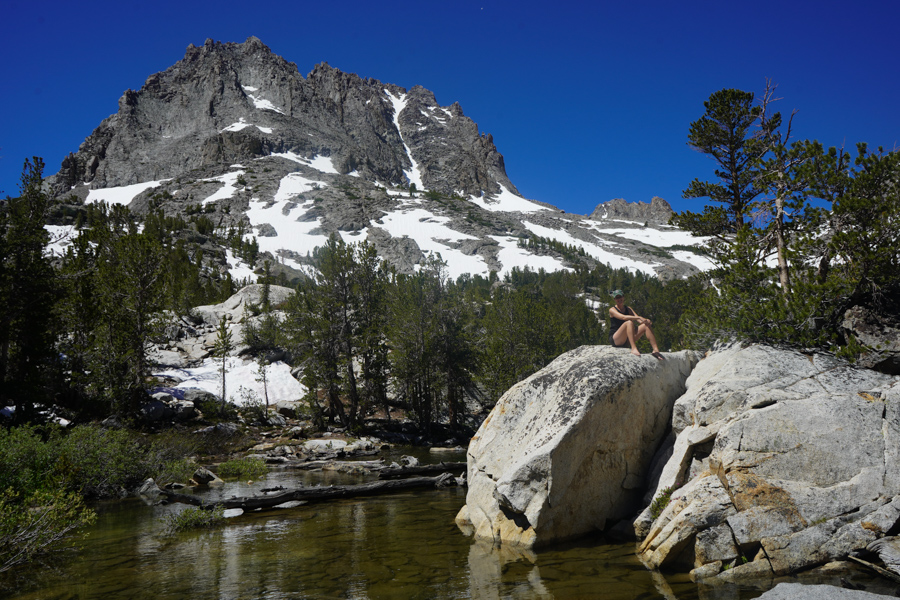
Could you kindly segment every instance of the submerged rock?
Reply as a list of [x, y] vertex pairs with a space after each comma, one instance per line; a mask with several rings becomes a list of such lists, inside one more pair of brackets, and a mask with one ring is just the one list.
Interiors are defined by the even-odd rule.
[[685, 391], [685, 381], [700, 356], [692, 352], [669, 353], [664, 362], [647, 355], [636, 358], [626, 350], [603, 346], [584, 346], [560, 356], [544, 369], [512, 387], [499, 401], [471, 441], [468, 451], [468, 500], [456, 519], [458, 524], [477, 538], [531, 547], [579, 536], [606, 527], [607, 523], [632, 515], [640, 500], [650, 459], [666, 432], [674, 401]]

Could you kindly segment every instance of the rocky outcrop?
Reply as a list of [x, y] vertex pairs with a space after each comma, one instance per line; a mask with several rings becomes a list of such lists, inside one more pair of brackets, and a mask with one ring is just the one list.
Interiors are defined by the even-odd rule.
[[677, 486], [668, 505], [654, 521], [649, 508], [635, 521], [635, 530], [642, 540], [639, 553], [649, 567], [694, 569], [694, 579], [755, 579], [782, 575], [840, 558], [883, 536], [900, 522], [900, 379], [852, 366], [831, 356], [754, 346], [733, 346], [713, 353], [701, 362], [687, 380], [687, 393], [675, 403], [672, 424], [674, 434], [663, 450], [646, 503]]
[[660, 225], [666, 225], [675, 213], [668, 202], [658, 197], [653, 197], [650, 203], [638, 202], [628, 202], [620, 197], [598, 205], [589, 217], [594, 220], [601, 220], [605, 219], [631, 221], [642, 223], [650, 223]]
[[897, 597], [871, 593], [866, 591], [845, 589], [828, 585], [805, 585], [797, 583], [786, 583], [780, 583], [772, 589], [759, 596], [759, 600], [882, 600], [886, 598]]
[[626, 350], [603, 346], [584, 346], [562, 355], [542, 370], [512, 387], [499, 401], [471, 441], [468, 450], [468, 491], [465, 505], [457, 517], [457, 524], [476, 537], [498, 543], [534, 547], [604, 529], [609, 523], [633, 514], [645, 484], [645, 473], [657, 445], [665, 435], [675, 399], [684, 392], [685, 380], [699, 357], [694, 352], [669, 353], [663, 362], [649, 356], [635, 357]]
[[858, 361], [861, 366], [892, 375], [900, 375], [900, 319], [897, 314], [897, 307], [892, 311], [877, 312], [862, 306], [856, 306], [846, 311], [842, 324], [843, 331], [855, 337], [857, 341], [865, 346], [866, 350]]
[[[337, 173], [352, 174], [385, 184], [410, 183], [406, 175], [417, 162], [425, 189], [479, 196], [500, 192], [499, 184], [515, 192], [491, 137], [480, 133], [476, 124], [464, 114], [458, 103], [442, 108], [431, 92], [419, 86], [409, 90], [319, 64], [304, 79], [296, 65], [276, 55], [254, 36], [241, 43], [223, 43], [207, 40], [201, 48], [190, 44], [183, 59], [165, 71], [151, 75], [140, 90], [127, 90], [120, 99], [118, 112], [103, 121], [74, 154], [67, 156], [52, 184], [57, 193], [67, 193], [77, 183], [88, 183], [95, 189], [177, 177], [192, 170], [253, 160], [273, 153], [292, 152], [301, 157], [328, 156]], [[389, 95], [404, 101], [399, 116]]]
[[[210, 357], [218, 336], [217, 327], [224, 318], [237, 353], [247, 348], [243, 339], [243, 327], [245, 319], [253, 326], [259, 329], [265, 316], [261, 314], [261, 305], [264, 285], [252, 284], [241, 289], [224, 302], [214, 305], [206, 305], [195, 307], [188, 317], [172, 318], [158, 344], [151, 346], [149, 355], [152, 360], [159, 365], [182, 367], [190, 366]], [[293, 293], [293, 289], [270, 284], [269, 289], [270, 297], [269, 301], [276, 319], [282, 319], [283, 313], [278, 308]], [[270, 360], [281, 360], [281, 357], [270, 357]]]

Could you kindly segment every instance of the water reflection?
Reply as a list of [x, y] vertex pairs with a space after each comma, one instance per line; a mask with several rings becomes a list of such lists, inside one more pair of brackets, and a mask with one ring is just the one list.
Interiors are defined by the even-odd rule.
[[[635, 557], [633, 544], [611, 545], [588, 540], [536, 553], [507, 547], [496, 548], [463, 536], [455, 526], [454, 517], [465, 501], [465, 490], [446, 489], [403, 493], [243, 515], [216, 530], [165, 536], [162, 517], [186, 507], [178, 505], [149, 507], [135, 499], [98, 505], [99, 517], [81, 553], [58, 561], [55, 569], [20, 571], [25, 581], [12, 590], [0, 590], [0, 596], [21, 600], [56, 598], [69, 600], [180, 599], [306, 598], [393, 599], [474, 599], [503, 600], [595, 598], [617, 599], [662, 598], [688, 600], [707, 596], [684, 577], [667, 579], [647, 571]], [[312, 474], [284, 471], [252, 485], [231, 483], [221, 494], [227, 496], [275, 485], [294, 486], [328, 478], [338, 484], [349, 480], [334, 480], [335, 474]], [[717, 598], [739, 598], [741, 591], [714, 593]], [[759, 595], [755, 589], [743, 597]], [[14, 581], [5, 577], [0, 585]]]

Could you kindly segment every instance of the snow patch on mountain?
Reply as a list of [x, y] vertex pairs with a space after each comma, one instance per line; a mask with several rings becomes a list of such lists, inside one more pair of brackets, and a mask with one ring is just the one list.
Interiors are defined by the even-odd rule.
[[270, 110], [281, 114], [285, 113], [270, 101], [265, 99], [259, 98], [249, 92], [257, 92], [258, 88], [247, 86], [242, 86], [242, 88], [257, 109], [266, 110]]
[[490, 271], [481, 256], [467, 255], [461, 251], [450, 246], [449, 243], [479, 239], [450, 228], [446, 224], [451, 220], [446, 217], [437, 216], [422, 208], [407, 208], [396, 212], [386, 213], [379, 219], [382, 223], [373, 223], [373, 225], [380, 227], [396, 238], [408, 237], [414, 239], [422, 251], [440, 254], [441, 258], [448, 263], [448, 274], [453, 280], [464, 273], [487, 275]]
[[264, 133], [273, 133], [273, 128], [265, 127], [248, 123], [246, 121], [242, 116], [238, 122], [234, 123], [223, 129], [219, 132], [231, 131], [235, 132], [240, 131], [247, 127], [255, 127], [259, 130]]
[[[276, 362], [265, 367], [267, 383], [265, 387], [258, 379], [259, 375], [257, 363], [229, 356], [226, 360], [226, 393], [230, 401], [241, 406], [253, 401], [264, 401], [266, 388], [270, 404], [281, 402], [294, 402], [302, 399], [307, 389], [291, 375], [289, 366], [282, 362]], [[221, 392], [221, 359], [205, 359], [199, 367], [186, 369], [170, 369], [153, 375], [181, 380], [176, 387], [184, 389], [198, 388], [218, 396]]]
[[633, 272], [638, 271], [653, 273], [653, 267], [660, 263], [651, 260], [647, 261], [639, 260], [635, 257], [624, 257], [605, 250], [600, 245], [612, 244], [599, 240], [595, 243], [590, 243], [574, 237], [566, 231], [550, 228], [526, 221], [522, 221], [524, 225], [539, 236], [551, 239], [555, 239], [565, 244], [581, 248], [589, 255], [602, 263], [607, 263], [613, 268], [623, 268]]
[[489, 236], [497, 242], [500, 248], [498, 259], [502, 266], [499, 275], [504, 276], [517, 267], [523, 271], [526, 267], [533, 271], [538, 271], [542, 269], [549, 272], [553, 272], [562, 270], [571, 271], [571, 269], [564, 266], [561, 260], [552, 256], [535, 255], [518, 246], [519, 238], [508, 236]]
[[407, 102], [407, 96], [403, 93], [395, 97], [389, 90], [385, 89], [384, 92], [388, 97], [394, 109], [394, 117], [393, 121], [404, 148], [411, 164], [411, 169], [403, 171], [410, 183], [415, 184], [417, 189], [421, 191], [425, 189], [419, 169], [418, 164], [413, 157], [409, 147], [403, 139], [399, 119], [400, 113], [405, 109]]
[[203, 180], [207, 182], [219, 182], [224, 185], [201, 202], [204, 205], [220, 200], [230, 199], [237, 190], [238, 182], [238, 178], [244, 175], [245, 171], [238, 170], [215, 177]]
[[518, 212], [527, 213], [550, 210], [514, 194], [501, 184], [499, 184], [501, 191], [493, 198], [480, 197], [471, 199], [472, 202], [484, 209], [493, 212]]
[[94, 189], [90, 190], [84, 203], [90, 203], [105, 202], [110, 205], [117, 204], [127, 205], [138, 195], [146, 190], [158, 187], [171, 179], [160, 180], [102, 189]]

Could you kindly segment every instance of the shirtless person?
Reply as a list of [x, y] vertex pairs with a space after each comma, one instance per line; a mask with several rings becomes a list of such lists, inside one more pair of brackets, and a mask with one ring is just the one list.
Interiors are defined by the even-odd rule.
[[[645, 334], [653, 349], [652, 355], [659, 360], [665, 360], [659, 351], [657, 343], [651, 327], [651, 320], [642, 317], [624, 303], [624, 294], [622, 290], [615, 290], [612, 295], [615, 299], [615, 305], [609, 309], [611, 323], [610, 344], [615, 347], [625, 348], [630, 345], [632, 355], [641, 356], [636, 344]], [[632, 325], [633, 321], [638, 325], [637, 329]]]

